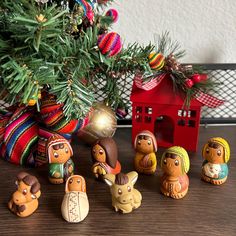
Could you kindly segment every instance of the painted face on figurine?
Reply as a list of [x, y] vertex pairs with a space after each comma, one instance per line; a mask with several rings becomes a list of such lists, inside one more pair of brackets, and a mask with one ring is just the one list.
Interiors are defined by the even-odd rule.
[[177, 177], [183, 174], [182, 171], [182, 163], [181, 159], [178, 155], [171, 153], [166, 152], [165, 157], [164, 156], [162, 168], [164, 172], [168, 175], [170, 175], [174, 177]]
[[50, 158], [49, 162], [52, 163], [64, 163], [72, 156], [71, 147], [66, 143], [61, 142], [50, 146], [48, 151]]
[[86, 192], [86, 189], [84, 177], [83, 179], [82, 176], [76, 175], [71, 176], [67, 181], [66, 186], [66, 192], [76, 191], [77, 192]]
[[94, 154], [92, 154], [95, 160], [99, 162], [104, 162], [102, 163], [106, 162], [106, 153], [104, 149], [98, 144], [97, 144], [93, 147], [92, 152]]
[[145, 153], [149, 153], [154, 151], [153, 142], [151, 137], [144, 135], [140, 135], [137, 137], [136, 146], [136, 150], [139, 152]]
[[204, 149], [203, 153], [203, 157], [208, 161], [214, 164], [223, 164], [225, 162], [224, 159], [224, 148], [219, 144], [215, 142], [211, 142], [210, 140]]

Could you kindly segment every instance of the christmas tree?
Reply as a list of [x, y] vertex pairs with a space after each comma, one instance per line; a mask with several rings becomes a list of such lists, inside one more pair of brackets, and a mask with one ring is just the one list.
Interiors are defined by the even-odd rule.
[[103, 84], [101, 90], [107, 95], [106, 103], [116, 108], [124, 105], [121, 98], [122, 90], [118, 83], [117, 78], [123, 77], [125, 81], [137, 71], [142, 72], [150, 70], [148, 63], [148, 56], [153, 49], [152, 45], [143, 47], [135, 43], [122, 50], [122, 41], [117, 33], [109, 31], [110, 25], [117, 21], [118, 14], [116, 10], [111, 9], [104, 13], [104, 7], [112, 1], [106, 0], [23, 0], [1, 0], [0, 5], [0, 77], [0, 98], [9, 103], [28, 106], [35, 106], [40, 111], [40, 100], [42, 96], [47, 96], [48, 93], [54, 95], [57, 103], [63, 104], [63, 112], [68, 120], [84, 118], [89, 111], [94, 102], [94, 92], [97, 86]]

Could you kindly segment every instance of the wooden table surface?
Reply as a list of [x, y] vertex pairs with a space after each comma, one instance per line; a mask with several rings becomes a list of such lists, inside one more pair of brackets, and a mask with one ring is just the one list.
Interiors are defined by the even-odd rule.
[[[153, 176], [148, 176], [140, 175], [135, 187], [142, 193], [143, 199], [141, 207], [126, 215], [114, 212], [111, 205], [111, 197], [108, 186], [104, 183], [96, 181], [90, 171], [91, 165], [90, 149], [87, 145], [80, 143], [76, 139], [73, 141], [74, 159], [76, 166], [76, 173], [83, 175], [86, 179], [88, 196], [90, 205], [90, 211], [87, 217], [83, 222], [76, 224], [72, 224], [68, 223], [62, 219], [60, 210], [61, 204], [64, 194], [64, 185], [51, 185], [47, 179], [47, 167], [36, 169], [32, 169], [15, 166], [0, 159], [0, 235], [126, 235], [130, 234], [145, 235], [236, 235], [236, 126], [230, 127], [216, 127], [200, 128], [200, 132], [199, 149], [198, 153], [190, 153], [191, 166], [189, 174], [190, 182], [189, 192], [185, 198], [180, 200], [176, 200], [165, 197], [160, 193], [160, 169], [158, 168], [157, 173]], [[201, 156], [201, 148], [208, 139], [215, 136], [221, 136], [227, 139], [231, 145], [231, 159], [229, 163], [229, 169], [230, 171], [227, 182], [221, 186], [214, 186], [200, 180], [201, 166], [202, 161]], [[27, 218], [20, 218], [11, 213], [7, 207], [7, 202], [16, 188], [14, 183], [17, 173], [24, 170], [38, 177], [42, 187], [42, 194], [40, 198], [40, 205], [38, 210], [34, 214]], [[118, 144], [119, 152], [119, 158], [122, 164], [123, 172], [128, 172], [133, 170], [133, 164], [134, 152], [131, 145], [131, 128], [119, 128], [114, 137]], [[158, 149], [158, 158], [162, 155], [163, 149]]]

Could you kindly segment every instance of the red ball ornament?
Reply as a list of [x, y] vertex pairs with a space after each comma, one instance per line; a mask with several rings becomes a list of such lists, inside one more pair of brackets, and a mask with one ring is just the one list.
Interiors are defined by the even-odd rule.
[[192, 80], [191, 79], [187, 79], [185, 82], [185, 84], [187, 88], [191, 88], [194, 84]]
[[191, 80], [195, 83], [193, 84], [201, 82], [201, 78], [202, 79], [200, 74], [194, 74], [191, 78]]
[[105, 15], [111, 17], [113, 22], [113, 23], [117, 22], [118, 18], [118, 13], [116, 9], [109, 9], [106, 13]]
[[201, 74], [201, 81], [206, 81], [208, 79], [208, 75], [206, 74]]
[[106, 33], [100, 36], [99, 35], [98, 42], [98, 46], [100, 50], [103, 55], [107, 55], [110, 57], [117, 55], [121, 50], [122, 48], [121, 40], [120, 35], [114, 32], [110, 32], [112, 33]]

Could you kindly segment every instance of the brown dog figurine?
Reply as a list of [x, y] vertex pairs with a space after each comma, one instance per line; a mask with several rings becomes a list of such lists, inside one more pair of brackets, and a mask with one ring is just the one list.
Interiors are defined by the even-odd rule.
[[39, 183], [37, 178], [25, 172], [21, 172], [17, 175], [16, 186], [17, 184], [17, 189], [13, 194], [11, 199], [8, 204], [8, 208], [15, 214], [20, 217], [26, 217], [34, 213], [38, 207], [38, 198], [39, 198], [41, 194], [40, 187], [40, 183]]

